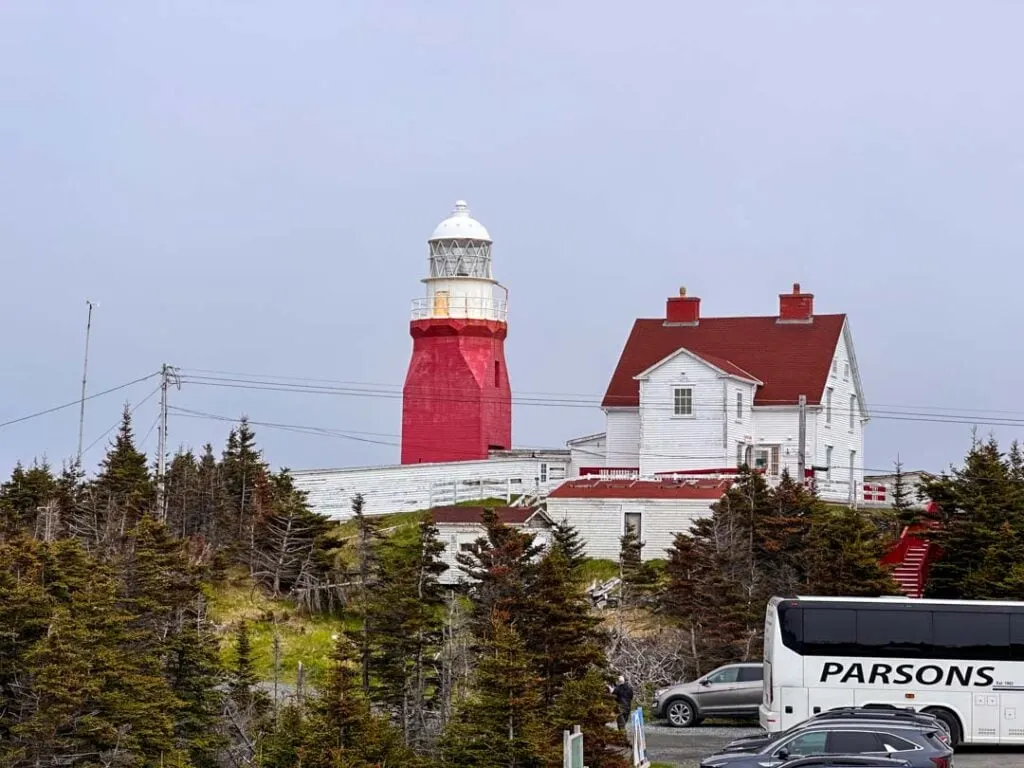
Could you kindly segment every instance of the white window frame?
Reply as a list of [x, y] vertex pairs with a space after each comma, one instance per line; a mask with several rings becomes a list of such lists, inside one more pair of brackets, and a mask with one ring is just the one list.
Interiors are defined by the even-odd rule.
[[838, 358], [834, 358], [832, 362], [831, 375], [835, 377], [838, 373]]
[[541, 462], [539, 465], [539, 482], [544, 483], [548, 482], [548, 466], [547, 462]]
[[735, 399], [736, 405], [736, 415], [735, 422], [742, 422], [744, 409], [743, 396], [743, 390], [737, 390]]
[[844, 364], [843, 380], [848, 380], [850, 376], [850, 364], [847, 360]]
[[638, 522], [637, 529], [638, 540], [642, 542], [643, 522], [643, 513], [640, 511], [624, 511], [622, 519], [622, 535], [625, 535], [629, 527], [628, 521], [630, 517], [635, 516]]
[[832, 463], [833, 445], [826, 445], [825, 464], [826, 462], [826, 481], [831, 483], [832, 479]]
[[832, 413], [833, 391], [833, 387], [826, 387], [825, 425], [826, 427], [830, 427], [832, 423]]
[[757, 469], [758, 454], [763, 454], [764, 458], [764, 471], [767, 476], [772, 477], [777, 477], [781, 475], [781, 445], [759, 445], [754, 447], [752, 468]]
[[852, 434], [855, 428], [855, 415], [857, 408], [857, 400], [856, 395], [851, 394], [849, 399], [850, 403], [849, 424], [849, 430]]
[[[694, 418], [695, 407], [694, 406], [694, 396], [695, 388], [689, 384], [684, 385], [673, 385], [672, 390], [672, 410], [673, 418], [680, 419], [690, 419]], [[677, 409], [677, 394], [684, 391], [689, 392], [689, 413], [679, 413]]]
[[737, 446], [736, 465], [737, 469], [738, 469], [746, 463], [746, 448], [744, 443], [738, 441]]

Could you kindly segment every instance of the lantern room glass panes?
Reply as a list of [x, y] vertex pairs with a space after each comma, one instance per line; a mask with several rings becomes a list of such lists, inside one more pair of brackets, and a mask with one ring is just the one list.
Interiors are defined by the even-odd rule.
[[491, 244], [477, 240], [447, 239], [430, 242], [430, 276], [436, 278], [458, 277], [491, 278]]

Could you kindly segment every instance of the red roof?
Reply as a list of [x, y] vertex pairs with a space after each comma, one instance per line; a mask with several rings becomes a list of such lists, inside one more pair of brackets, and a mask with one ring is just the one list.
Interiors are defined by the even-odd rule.
[[[438, 524], [467, 524], [482, 523], [482, 518], [485, 506], [444, 506], [431, 509], [434, 522]], [[523, 525], [538, 511], [532, 507], [524, 507], [497, 507], [493, 508], [499, 519], [507, 525]]]
[[754, 376], [764, 383], [756, 392], [754, 405], [781, 405], [796, 404], [800, 394], [806, 395], [808, 404], [820, 404], [831, 363], [846, 318], [844, 314], [815, 315], [811, 323], [779, 323], [776, 316], [716, 318], [701, 318], [697, 325], [666, 324], [662, 318], [636, 320], [602, 402], [603, 407], [637, 407], [639, 403], [639, 382], [632, 378], [682, 348], [735, 375]]
[[708, 479], [693, 479], [684, 481], [632, 480], [574, 480], [565, 482], [549, 493], [549, 498], [616, 498], [717, 500], [726, 492], [731, 484], [730, 480]]

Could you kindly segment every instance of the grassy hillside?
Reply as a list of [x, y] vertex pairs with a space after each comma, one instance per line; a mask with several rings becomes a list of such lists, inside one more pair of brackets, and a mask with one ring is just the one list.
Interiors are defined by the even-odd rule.
[[[209, 614], [221, 636], [221, 656], [226, 663], [233, 663], [235, 654], [235, 629], [241, 620], [245, 620], [249, 626], [256, 671], [265, 680], [273, 680], [273, 637], [277, 632], [281, 645], [280, 680], [286, 683], [295, 683], [299, 661], [304, 665], [307, 681], [313, 682], [326, 668], [335, 637], [344, 628], [341, 619], [303, 616], [291, 600], [269, 598], [256, 587], [245, 570], [235, 570], [209, 594]], [[377, 516], [382, 530], [389, 536], [413, 535], [425, 511], [416, 511]], [[338, 525], [327, 535], [339, 542], [352, 538], [358, 531], [354, 520], [348, 520]], [[504, 506], [504, 498], [465, 502], [459, 506]], [[344, 562], [347, 558], [343, 549], [340, 559]]]
[[209, 596], [209, 615], [221, 634], [221, 656], [226, 663], [232, 664], [235, 656], [235, 642], [234, 631], [239, 621], [245, 620], [249, 626], [256, 671], [265, 680], [273, 680], [273, 639], [275, 632], [279, 635], [281, 644], [280, 678], [282, 682], [295, 683], [299, 661], [305, 668], [307, 681], [314, 682], [326, 667], [329, 655], [333, 647], [333, 640], [343, 627], [342, 622], [334, 619], [300, 615], [292, 601], [271, 599], [263, 594], [253, 583], [245, 571], [232, 573], [228, 580], [218, 585]]

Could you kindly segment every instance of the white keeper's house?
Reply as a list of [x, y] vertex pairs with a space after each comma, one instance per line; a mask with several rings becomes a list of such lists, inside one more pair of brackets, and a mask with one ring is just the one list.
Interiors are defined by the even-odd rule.
[[588, 480], [572, 480], [550, 494], [547, 513], [556, 521], [566, 517], [578, 525], [584, 538], [594, 541], [595, 556], [611, 556], [612, 536], [621, 535], [627, 525], [638, 527], [646, 543], [645, 558], [663, 557], [675, 532], [684, 531], [728, 488], [728, 479], [744, 464], [764, 472], [770, 482], [778, 482], [784, 470], [799, 478], [802, 453], [805, 480], [814, 484], [823, 499], [858, 504], [865, 498], [863, 459], [864, 429], [868, 416], [848, 318], [843, 314], [814, 314], [814, 297], [794, 285], [791, 293], [781, 294], [776, 314], [750, 317], [701, 317], [700, 298], [684, 295], [668, 298], [663, 317], [636, 319], [602, 401], [606, 431], [568, 441], [571, 474]]

